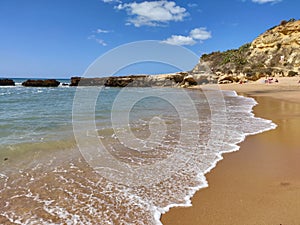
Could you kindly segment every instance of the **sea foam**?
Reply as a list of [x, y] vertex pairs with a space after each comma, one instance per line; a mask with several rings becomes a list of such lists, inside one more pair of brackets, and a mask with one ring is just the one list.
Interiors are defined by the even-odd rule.
[[[199, 119], [185, 111], [181, 121], [174, 106], [154, 98], [149, 98], [144, 101], [140, 101], [131, 109], [130, 119], [131, 131], [136, 135], [141, 146], [149, 147], [149, 151], [127, 150], [131, 143], [127, 140], [124, 146], [118, 139], [118, 134], [125, 135], [127, 130], [121, 126], [117, 128], [118, 133], [111, 127], [109, 110], [114, 98], [119, 94], [120, 89], [107, 88], [99, 99], [100, 104], [95, 107], [96, 113], [96, 128], [98, 136], [104, 146], [121, 162], [136, 168], [142, 165], [158, 165], [165, 170], [154, 174], [140, 174], [149, 184], [133, 185], [119, 182], [119, 178], [112, 175], [107, 176], [91, 166], [81, 154], [75, 143], [69, 144], [64, 144], [64, 139], [68, 139], [72, 133], [70, 115], [72, 109], [67, 100], [71, 102], [74, 92], [71, 88], [47, 90], [35, 95], [30, 88], [24, 89], [16, 89], [16, 93], [22, 93], [24, 98], [29, 100], [34, 95], [37, 101], [41, 103], [46, 99], [52, 100], [50, 106], [41, 104], [37, 116], [28, 121], [22, 121], [21, 129], [28, 129], [27, 124], [31, 124], [31, 128], [40, 124], [42, 116], [50, 110], [53, 116], [47, 117], [50, 126], [32, 130], [32, 135], [24, 136], [23, 141], [14, 137], [16, 130], [7, 138], [14, 142], [20, 142], [15, 145], [11, 144], [8, 149], [0, 154], [10, 154], [9, 160], [2, 162], [0, 178], [1, 182], [0, 196], [7, 200], [0, 205], [0, 223], [5, 223], [5, 219], [16, 224], [114, 224], [161, 224], [160, 217], [172, 207], [186, 207], [191, 206], [191, 197], [200, 189], [209, 185], [205, 177], [223, 158], [222, 154], [239, 150], [238, 144], [248, 136], [276, 128], [275, 124], [271, 121], [256, 117], [251, 110], [257, 103], [254, 99], [240, 96], [234, 92], [228, 91], [221, 92], [222, 99], [214, 98], [215, 94], [220, 96], [220, 92], [216, 93], [212, 91], [205, 95], [187, 90], [199, 113]], [[164, 123], [167, 130], [164, 137], [157, 137], [150, 139], [149, 124], [155, 116], [160, 118]], [[7, 110], [11, 110], [11, 115], [16, 112], [16, 100], [13, 96], [9, 99], [12, 103]], [[31, 101], [28, 108], [24, 108], [25, 115], [30, 115], [35, 109]], [[129, 95], [143, 94], [145, 89], [131, 89]], [[162, 89], [172, 96], [176, 96], [178, 89]], [[184, 132], [180, 129], [183, 122], [192, 127]], [[94, 137], [90, 130], [86, 130], [87, 137]], [[181, 134], [186, 142], [178, 141]], [[82, 130], [86, 121], [82, 120]], [[16, 157], [22, 156], [19, 163]], [[53, 108], [53, 104], [62, 106]], [[34, 141], [43, 138], [42, 142]], [[162, 141], [156, 144], [157, 138]], [[59, 144], [52, 143], [57, 139]], [[90, 145], [90, 150], [96, 146]], [[21, 209], [26, 206], [26, 212]], [[185, 99], [181, 104], [186, 105]], [[129, 105], [124, 101], [124, 106]], [[60, 125], [63, 120], [65, 125]], [[161, 164], [156, 162], [166, 162]]]

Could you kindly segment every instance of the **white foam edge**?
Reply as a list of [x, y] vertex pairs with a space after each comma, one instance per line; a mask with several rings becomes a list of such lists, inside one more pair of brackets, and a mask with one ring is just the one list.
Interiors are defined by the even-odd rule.
[[237, 92], [233, 91], [224, 91], [222, 92], [226, 92], [230, 94], [229, 96], [235, 96], [237, 97], [250, 99], [253, 101], [253, 105], [250, 111], [248, 112], [252, 118], [258, 118], [262, 120], [270, 125], [268, 128], [262, 129], [255, 132], [241, 134], [241, 136], [240, 140], [235, 143], [231, 144], [228, 145], [232, 147], [232, 149], [228, 150], [221, 151], [216, 154], [216, 159], [208, 169], [202, 173], [197, 174], [197, 179], [198, 177], [202, 184], [198, 186], [194, 187], [190, 187], [190, 189], [189, 193], [184, 199], [185, 203], [181, 204], [170, 204], [163, 208], [153, 207], [154, 213], [154, 217], [156, 224], [157, 225], [163, 225], [161, 221], [160, 221], [162, 214], [164, 214], [168, 212], [171, 208], [180, 207], [191, 207], [192, 205], [191, 199], [195, 194], [195, 193], [201, 189], [203, 189], [209, 187], [209, 185], [205, 175], [212, 171], [223, 158], [223, 154], [228, 153], [236, 152], [241, 148], [238, 144], [242, 143], [246, 138], [248, 136], [259, 134], [268, 131], [275, 129], [276, 129], [277, 126], [273, 121], [255, 116], [253, 112], [253, 107], [257, 105], [259, 103], [253, 98], [249, 97], [245, 97], [237, 94]]

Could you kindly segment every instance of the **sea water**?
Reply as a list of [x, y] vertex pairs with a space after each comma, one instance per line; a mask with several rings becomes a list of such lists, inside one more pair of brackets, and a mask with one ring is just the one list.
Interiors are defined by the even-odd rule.
[[39, 88], [23, 87], [18, 84], [14, 87], [0, 87], [0, 224], [161, 224], [160, 219], [161, 214], [176, 206], [191, 206], [190, 198], [199, 189], [208, 186], [205, 176], [222, 158], [222, 153], [239, 150], [238, 144], [248, 135], [273, 129], [277, 126], [268, 120], [255, 117], [252, 113], [252, 108], [257, 104], [254, 99], [238, 96], [235, 92], [214, 90], [191, 90], [175, 88], [97, 88], [60, 86], [56, 88]]

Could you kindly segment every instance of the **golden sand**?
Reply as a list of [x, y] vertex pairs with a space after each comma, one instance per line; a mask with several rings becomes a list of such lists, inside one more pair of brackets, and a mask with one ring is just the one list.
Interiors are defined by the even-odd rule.
[[164, 225], [281, 225], [300, 225], [300, 89], [299, 78], [279, 78], [279, 83], [265, 84], [260, 81], [253, 83], [220, 85], [223, 90], [235, 90], [240, 94], [254, 97], [260, 103], [253, 109], [256, 116], [272, 120], [278, 125], [277, 129], [252, 136], [248, 136], [241, 146], [240, 151], [223, 155], [224, 159], [206, 176], [210, 187], [198, 191], [192, 199], [193, 206], [188, 208], [174, 208], [161, 217]]

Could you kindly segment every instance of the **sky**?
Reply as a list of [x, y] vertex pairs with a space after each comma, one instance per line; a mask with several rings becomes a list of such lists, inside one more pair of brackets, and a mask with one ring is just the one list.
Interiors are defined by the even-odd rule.
[[[292, 18], [299, 19], [300, 0], [180, 0], [176, 1], [168, 0], [150, 1], [138, 0], [134, 1], [122, 0], [0, 0], [0, 77], [67, 78], [74, 76], [81, 76], [96, 59], [119, 46], [137, 41], [156, 40], [162, 43], [181, 46], [188, 49], [198, 56], [215, 51], [237, 48], [244, 44], [252, 41], [259, 35], [268, 29], [278, 24], [283, 20], [288, 20]], [[146, 63], [125, 68], [121, 75], [131, 74], [160, 73], [176, 72], [176, 68], [166, 65]]]

